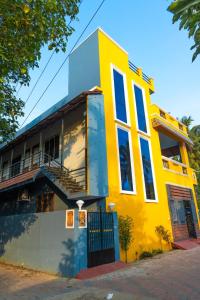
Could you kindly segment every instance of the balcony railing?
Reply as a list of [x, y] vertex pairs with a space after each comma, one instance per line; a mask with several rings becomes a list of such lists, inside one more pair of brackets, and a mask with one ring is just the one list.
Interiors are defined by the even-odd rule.
[[141, 69], [136, 66], [130, 61], [129, 62], [129, 68], [138, 75], [140, 76], [140, 73], [142, 78], [142, 79], [147, 82], [147, 83], [151, 85], [152, 83], [152, 78], [151, 78], [145, 74], [145, 73], [141, 71]]
[[186, 165], [177, 161], [176, 161], [164, 156], [162, 156], [162, 160], [163, 166], [164, 169], [172, 172], [178, 175], [183, 175], [191, 177], [194, 182], [195, 184], [196, 182], [196, 176], [195, 171], [191, 168], [190, 168]]
[[170, 114], [165, 111], [155, 104], [154, 103], [151, 107], [151, 113], [152, 117], [156, 117], [158, 118], [170, 126], [171, 126], [177, 130], [182, 134], [186, 136], [188, 136], [187, 127], [182, 123]]
[[53, 158], [49, 155], [45, 153], [41, 152], [39, 152], [34, 154], [30, 155], [30, 157], [20, 160], [20, 161], [13, 164], [6, 168], [1, 169], [0, 172], [0, 182], [6, 181], [8, 180], [29, 172], [33, 170], [38, 169], [43, 166], [60, 169], [62, 171], [63, 171], [76, 181], [78, 183], [85, 188], [86, 188], [86, 168], [84, 167], [76, 169], [70, 170], [66, 168], [57, 160]]

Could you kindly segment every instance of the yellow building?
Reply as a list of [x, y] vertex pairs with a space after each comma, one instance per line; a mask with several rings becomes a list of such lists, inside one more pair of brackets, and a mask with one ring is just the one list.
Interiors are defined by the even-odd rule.
[[[170, 245], [165, 242], [161, 245], [159, 237], [155, 232], [156, 226], [163, 226], [169, 233], [173, 242], [199, 237], [199, 218], [194, 186], [197, 184], [195, 173], [189, 166], [188, 151], [193, 145], [188, 136], [186, 127], [170, 114], [151, 102], [151, 95], [154, 91], [154, 81], [143, 73], [142, 69], [130, 62], [128, 53], [101, 29], [97, 30], [75, 49], [69, 57], [69, 84], [67, 96], [18, 132], [14, 140], [8, 144], [2, 146], [0, 150], [1, 164], [0, 201], [0, 214], [5, 215], [26, 212], [33, 213], [43, 219], [41, 213], [61, 211], [76, 207], [76, 200], [83, 199], [84, 205], [88, 212], [88, 227], [94, 215], [90, 220], [90, 212], [99, 210], [108, 212], [112, 209], [120, 216], [129, 216], [133, 218], [133, 241], [128, 252], [128, 261], [134, 261], [143, 252], [161, 248], [170, 249]], [[119, 259], [117, 247], [117, 238], [110, 235], [107, 227], [103, 229], [101, 237], [107, 235], [107, 245], [102, 254], [109, 259], [96, 262], [100, 252], [98, 236], [94, 218], [93, 227], [88, 233], [93, 236], [89, 245], [91, 265], [84, 260], [84, 265], [89, 266]], [[15, 254], [16, 244], [14, 242], [3, 257], [16, 261]], [[28, 206], [21, 207], [22, 190], [29, 201]], [[21, 253], [26, 249], [30, 239], [20, 237], [25, 247]], [[34, 266], [38, 263], [27, 257], [27, 264]], [[113, 241], [113, 253], [109, 252], [109, 239]], [[125, 260], [124, 252], [120, 251], [120, 259]], [[58, 267], [52, 263], [51, 271]], [[63, 217], [55, 217], [59, 223]], [[45, 245], [44, 254], [50, 248]], [[44, 265], [43, 270], [50, 270]], [[55, 236], [59, 238], [59, 230]], [[22, 257], [18, 257], [17, 261], [21, 261]]]
[[135, 66], [129, 61], [128, 53], [118, 45], [103, 32], [98, 30], [100, 70], [101, 77], [100, 86], [104, 95], [108, 173], [109, 195], [106, 199], [107, 208], [110, 202], [115, 203], [115, 208], [119, 215], [128, 215], [132, 217], [134, 222], [134, 228], [133, 232], [134, 238], [133, 244], [129, 251], [129, 260], [131, 261], [137, 258], [142, 251], [148, 251], [160, 247], [159, 239], [155, 231], [155, 227], [161, 225], [170, 232], [172, 240], [188, 239], [190, 237], [196, 237], [199, 228], [197, 218], [198, 212], [194, 188], [197, 183], [194, 170], [190, 168], [188, 158], [188, 149], [193, 145], [187, 134], [187, 128], [175, 118], [151, 102], [151, 95], [154, 91], [154, 81], [143, 73], [142, 69]]

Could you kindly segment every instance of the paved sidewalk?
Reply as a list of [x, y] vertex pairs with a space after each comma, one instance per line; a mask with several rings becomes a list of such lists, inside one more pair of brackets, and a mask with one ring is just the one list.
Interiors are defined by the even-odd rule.
[[124, 269], [119, 270], [109, 274], [104, 275], [91, 279], [82, 281], [74, 279], [64, 279], [42, 273], [19, 269], [9, 266], [0, 265], [0, 300], [99, 300], [106, 299], [107, 295], [110, 294], [110, 299], [117, 300], [153, 300], [157, 299], [162, 300], [196, 300], [200, 299], [200, 247], [185, 251], [179, 250], [156, 256], [155, 258], [137, 262]]

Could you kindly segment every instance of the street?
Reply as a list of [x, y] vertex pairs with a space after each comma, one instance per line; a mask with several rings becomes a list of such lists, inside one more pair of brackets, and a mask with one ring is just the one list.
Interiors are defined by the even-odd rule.
[[134, 299], [150, 300], [157, 299], [181, 300], [200, 299], [200, 286], [199, 282], [200, 278], [200, 247], [186, 251], [178, 250], [156, 256], [152, 259], [148, 259], [129, 264], [126, 268], [88, 280], [81, 281], [76, 279], [57, 278], [56, 276], [0, 264], [0, 300], [79, 300], [92, 299], [96, 300], [105, 299], [121, 299], [125, 300]]

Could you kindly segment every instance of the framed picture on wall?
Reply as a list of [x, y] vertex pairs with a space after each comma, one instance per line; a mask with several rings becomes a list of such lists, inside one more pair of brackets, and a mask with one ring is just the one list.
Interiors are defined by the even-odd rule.
[[79, 210], [78, 213], [79, 228], [87, 228], [87, 210]]
[[74, 210], [72, 209], [70, 210], [66, 210], [66, 223], [65, 227], [68, 228], [74, 228]]

